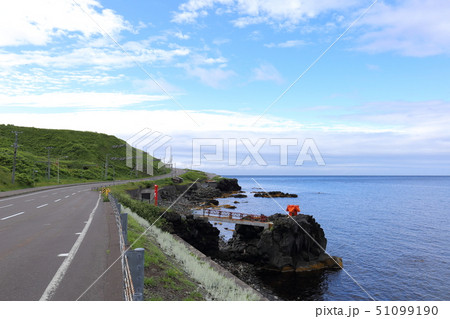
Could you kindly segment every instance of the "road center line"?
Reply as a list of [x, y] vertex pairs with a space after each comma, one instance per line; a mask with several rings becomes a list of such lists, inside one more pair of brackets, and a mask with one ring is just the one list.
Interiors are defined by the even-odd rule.
[[67, 195], [66, 197], [65, 195], [65, 198], [69, 198], [70, 196], [71, 195]]
[[0, 208], [4, 208], [13, 206], [13, 204], [8, 204], [10, 205], [2, 206]]
[[29, 200], [25, 200], [25, 202], [28, 202], [36, 200], [34, 199], [27, 199]]
[[61, 200], [62, 199], [56, 199], [58, 200], [54, 200], [54, 202], [57, 202]]
[[35, 208], [37, 208], [38, 209], [44, 207], [48, 205], [48, 203], [41, 205]]
[[98, 208], [101, 197], [100, 193], [98, 199], [98, 200], [89, 217], [89, 219], [82, 231], [80, 235], [71, 249], [68, 255], [64, 260], [51, 281], [44, 292], [40, 299], [41, 301], [50, 300], [53, 296], [55, 294], [56, 290], [64, 277], [80, 246], [89, 228], [94, 216], [95, 212]]
[[5, 217], [0, 219], [2, 221], [13, 217], [18, 216], [22, 214], [24, 214], [24, 212], [21, 212], [19, 213]]

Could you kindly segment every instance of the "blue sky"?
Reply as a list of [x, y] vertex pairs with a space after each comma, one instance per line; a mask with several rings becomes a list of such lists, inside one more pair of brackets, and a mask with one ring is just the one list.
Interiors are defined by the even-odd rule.
[[[203, 161], [199, 168], [226, 174], [449, 174], [450, 72], [450, 4], [445, 0], [397, 0], [393, 1], [353, 0], [188, 0], [184, 1], [54, 0], [32, 1], [19, 0], [0, 4], [0, 123], [50, 128], [63, 128], [104, 132], [126, 139], [143, 129], [148, 128], [169, 135], [173, 160], [180, 166], [190, 167], [192, 163], [192, 139], [223, 139], [223, 160]], [[326, 165], [318, 165], [314, 154], [301, 166], [294, 164], [305, 140], [312, 138]], [[288, 165], [280, 165], [280, 148], [270, 144], [272, 139], [297, 140], [297, 145], [288, 144]], [[259, 149], [267, 165], [260, 165], [244, 144], [248, 139], [255, 146], [258, 140], [263, 140]], [[237, 165], [228, 165], [236, 142]], [[154, 154], [161, 157], [167, 154], [165, 148]], [[285, 92], [303, 74], [301, 78]]]

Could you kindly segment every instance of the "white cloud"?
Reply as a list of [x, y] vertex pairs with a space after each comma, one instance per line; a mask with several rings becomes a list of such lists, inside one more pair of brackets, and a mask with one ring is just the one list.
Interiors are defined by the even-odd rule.
[[184, 68], [188, 76], [197, 78], [204, 84], [211, 87], [216, 88], [222, 88], [225, 86], [225, 82], [231, 78], [237, 75], [233, 70], [226, 69], [228, 60], [222, 56], [214, 57], [209, 57], [205, 54], [195, 53], [197, 54], [191, 54], [189, 60], [185, 63], [181, 63], [177, 64], [177, 68], [178, 67]]
[[278, 84], [283, 84], [284, 80], [282, 76], [276, 68], [272, 65], [268, 63], [263, 63], [258, 67], [254, 69], [253, 70], [253, 75], [252, 79], [256, 81], [270, 81], [274, 82]]
[[0, 67], [9, 68], [23, 66], [37, 66], [57, 68], [74, 68], [84, 66], [92, 66], [105, 69], [116, 68], [123, 68], [133, 66], [135, 61], [143, 64], [157, 62], [157, 61], [168, 62], [177, 56], [185, 56], [190, 53], [189, 49], [183, 48], [167, 49], [155, 49], [146, 47], [140, 43], [127, 43], [122, 46], [128, 53], [124, 53], [120, 48], [114, 47], [106, 47], [102, 48], [94, 47], [87, 47], [77, 48], [67, 52], [62, 52], [58, 50], [54, 50], [44, 51], [40, 50], [30, 51], [23, 51], [20, 53], [14, 53], [0, 50]]
[[228, 80], [232, 77], [236, 76], [235, 72], [231, 70], [226, 70], [220, 67], [207, 68], [196, 66], [194, 67], [186, 66], [186, 71], [188, 75], [199, 78], [202, 83], [208, 86], [215, 88], [220, 88], [224, 87], [224, 82]]
[[39, 68], [30, 68], [29, 70], [20, 72], [14, 70], [4, 69], [0, 71], [0, 92], [7, 92], [8, 95], [24, 95], [56, 91], [73, 90], [77, 87], [92, 86], [105, 86], [124, 79], [124, 74], [112, 75], [102, 72], [98, 72], [92, 69], [88, 70], [51, 70]]
[[213, 44], [218, 45], [216, 46], [220, 46], [224, 44], [230, 43], [232, 41], [229, 39], [223, 38], [219, 38], [214, 40], [213, 39]]
[[[205, 16], [216, 7], [215, 12], [220, 14], [233, 12], [240, 16], [232, 21], [235, 26], [240, 27], [261, 23], [275, 24], [288, 27], [299, 23], [305, 20], [316, 17], [321, 14], [328, 11], [345, 9], [358, 4], [358, 0], [324, 0], [320, 1], [314, 0], [190, 0], [178, 6], [179, 11], [174, 13], [173, 21], [177, 23], [193, 23], [201, 16]], [[225, 8], [222, 10], [217, 10], [221, 8]]]
[[202, 11], [184, 11], [180, 13], [177, 13], [172, 20], [172, 22], [179, 23], [192, 23], [196, 22], [197, 18], [207, 16], [207, 12], [204, 10], [200, 10]]
[[[364, 173], [374, 173], [376, 167], [385, 169], [385, 173], [396, 174], [395, 169], [407, 165], [415, 166], [411, 159], [434, 159], [443, 163], [450, 157], [450, 134], [447, 129], [450, 104], [442, 101], [431, 101], [419, 103], [405, 103], [400, 106], [395, 103], [387, 103], [382, 107], [378, 106], [379, 114], [353, 116], [353, 127], [344, 124], [326, 125], [306, 125], [294, 120], [280, 117], [264, 118], [255, 126], [251, 126], [258, 116], [244, 113], [225, 111], [186, 111], [188, 115], [183, 110], [93, 110], [65, 113], [44, 113], [40, 111], [34, 114], [2, 113], [0, 122], [26, 126], [37, 126], [47, 128], [93, 131], [110, 134], [126, 139], [146, 127], [173, 137], [171, 144], [175, 160], [188, 166], [191, 156], [193, 138], [210, 138], [221, 139], [227, 144], [230, 138], [239, 141], [243, 138], [249, 138], [254, 145], [258, 139], [281, 138], [297, 139], [299, 148], [304, 139], [312, 138], [327, 163], [318, 173], [343, 173], [342, 167], [347, 166], [345, 173], [355, 173], [356, 167], [370, 167]], [[265, 154], [269, 156], [277, 155], [278, 148], [264, 149]], [[265, 168], [261, 173], [280, 172], [280, 167]], [[248, 173], [262, 168], [247, 166], [244, 171]], [[218, 166], [210, 165], [202, 167], [217, 172]], [[391, 161], [394, 166], [393, 170], [386, 169], [385, 163]], [[416, 169], [408, 172], [422, 174], [429, 171]], [[410, 117], [404, 111], [412, 107], [414, 116]], [[235, 166], [226, 168], [231, 171], [241, 169]], [[373, 109], [377, 105], [366, 105], [361, 107]], [[390, 110], [391, 114], [386, 114], [386, 118], [380, 114]], [[193, 117], [200, 126], [191, 121], [189, 117]], [[226, 165], [226, 159], [220, 165]], [[385, 127], [379, 128], [381, 122]], [[292, 173], [292, 168], [286, 172]]]
[[287, 40], [287, 41], [279, 43], [272, 43], [266, 44], [263, 46], [270, 48], [289, 48], [302, 46], [306, 45], [306, 42], [302, 40]]
[[398, 1], [393, 4], [381, 3], [376, 5], [360, 23], [369, 29], [359, 39], [360, 41], [359, 50], [375, 53], [384, 52], [393, 52], [408, 56], [422, 57], [450, 53], [450, 8], [448, 0], [409, 0], [405, 1]]
[[190, 36], [187, 34], [182, 33], [181, 31], [176, 31], [178, 32], [174, 32], [173, 35], [177, 38], [182, 40], [186, 40], [190, 39]]
[[[38, 123], [40, 127], [62, 129], [86, 130], [118, 135], [125, 137], [130, 136], [146, 127], [171, 135], [178, 135], [190, 138], [194, 136], [205, 137], [205, 131], [213, 137], [220, 137], [223, 132], [234, 135], [249, 132], [249, 134], [258, 134], [266, 132], [279, 133], [294, 130], [299, 130], [302, 126], [294, 121], [279, 118], [261, 119], [255, 127], [250, 126], [256, 120], [256, 116], [247, 114], [227, 111], [159, 110], [119, 110], [90, 110], [65, 113], [40, 112], [35, 113], [29, 112], [25, 114], [9, 113], [1, 113], [1, 123], [14, 123], [15, 125], [34, 126]], [[200, 126], [191, 121], [189, 117], [193, 118]], [[103, 121], [97, 121], [100, 117]]]
[[178, 94], [183, 91], [182, 89], [173, 84], [169, 82], [165, 79], [161, 77], [157, 77], [153, 76], [155, 80], [149, 79], [142, 79], [144, 80], [139, 79], [133, 81], [133, 85], [137, 88], [138, 91], [147, 93], [151, 93], [162, 94], [163, 92], [162, 88], [170, 94]]
[[0, 108], [20, 107], [39, 108], [42, 110], [49, 108], [91, 108], [95, 109], [100, 108], [113, 108], [130, 107], [144, 104], [149, 107], [149, 102], [153, 102], [167, 100], [168, 96], [156, 95], [133, 94], [117, 93], [108, 93], [88, 92], [76, 93], [55, 92], [51, 93], [22, 95], [15, 96], [0, 94]]
[[434, 101], [408, 102], [381, 102], [368, 103], [355, 110], [360, 112], [350, 116], [346, 116], [342, 118], [345, 121], [358, 122], [370, 127], [375, 125], [380, 126], [380, 123], [386, 127], [395, 128], [398, 132], [407, 133], [415, 140], [449, 139], [450, 139], [450, 133], [448, 129], [448, 123], [450, 123], [450, 103], [446, 101], [438, 100]]
[[98, 1], [94, 0], [77, 0], [77, 2], [70, 0], [16, 0], [12, 1], [0, 1], [0, 46], [35, 45], [45, 45], [51, 42], [58, 37], [72, 35], [87, 37], [101, 34], [102, 32], [96, 24], [100, 25], [102, 29], [112, 35], [116, 35], [125, 30], [132, 31], [131, 25], [119, 15], [109, 9], [104, 9]]

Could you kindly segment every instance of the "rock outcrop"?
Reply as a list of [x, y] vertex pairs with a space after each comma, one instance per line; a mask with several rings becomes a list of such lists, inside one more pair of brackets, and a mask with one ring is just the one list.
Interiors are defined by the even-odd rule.
[[216, 256], [219, 251], [219, 230], [207, 221], [202, 219], [194, 219], [192, 215], [184, 216], [174, 212], [167, 212], [164, 216], [168, 224], [165, 230], [176, 234], [184, 240], [208, 256]]
[[324, 253], [323, 249], [326, 249], [327, 241], [323, 230], [312, 216], [302, 214], [291, 218], [285, 215], [278, 214], [269, 217], [269, 220], [273, 222], [273, 228], [264, 230], [260, 227], [241, 225], [236, 225], [235, 231], [227, 246], [224, 250], [226, 256], [232, 259], [239, 260], [251, 263], [265, 269], [280, 271], [305, 271], [326, 268], [332, 268], [339, 267], [335, 261], [342, 267], [342, 259], [335, 257], [331, 258]]
[[286, 193], [279, 191], [271, 191], [269, 192], [254, 192], [254, 197], [258, 197], [269, 198], [273, 197], [274, 198], [296, 198], [299, 196], [296, 194], [292, 194]]
[[239, 191], [241, 190], [241, 186], [238, 184], [238, 180], [236, 179], [231, 179], [227, 178], [225, 179], [220, 179], [217, 184], [216, 188], [220, 190], [222, 192], [226, 193], [230, 192]]

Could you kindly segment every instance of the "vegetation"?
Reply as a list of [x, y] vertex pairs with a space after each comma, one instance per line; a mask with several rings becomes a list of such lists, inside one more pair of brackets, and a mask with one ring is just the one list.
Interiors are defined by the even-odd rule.
[[[0, 124], [0, 191], [30, 187], [72, 183], [93, 181], [129, 179], [147, 177], [146, 159], [143, 163], [143, 173], [126, 166], [126, 142], [114, 136], [99, 133], [65, 130], [43, 129]], [[12, 131], [19, 131], [16, 167], [15, 184], [11, 184], [12, 174], [15, 135]], [[169, 172], [169, 168], [163, 167], [159, 168], [161, 162], [157, 158], [153, 162], [153, 171], [155, 176]], [[48, 157], [50, 153], [50, 181], [48, 177]], [[106, 173], [105, 171], [106, 161], [108, 163]]]
[[196, 170], [189, 170], [189, 171], [182, 175], [181, 176], [183, 179], [184, 183], [191, 183], [198, 180], [199, 181], [204, 181], [207, 179], [207, 175], [204, 172]]
[[[164, 218], [165, 208], [132, 199], [127, 191], [139, 188], [149, 188], [155, 185], [164, 186], [175, 184], [170, 177], [154, 181], [145, 181], [128, 183], [111, 187], [111, 193], [125, 208], [123, 213], [128, 213], [129, 218], [128, 227], [128, 238], [133, 248], [143, 247], [146, 251], [144, 264], [145, 268], [144, 293], [146, 300], [158, 301], [165, 300], [204, 300], [203, 296], [196, 287], [200, 286], [207, 291], [207, 299], [220, 300], [259, 300], [259, 298], [253, 291], [244, 289], [239, 286], [231, 279], [217, 272], [207, 263], [199, 259], [183, 244], [175, 239], [172, 235], [165, 231], [167, 223]], [[196, 181], [203, 181], [207, 179], [207, 175], [200, 171], [190, 170], [181, 176], [183, 180], [182, 184], [190, 184]]]
[[[134, 189], [143, 188], [153, 188], [155, 184], [161, 187], [175, 184], [174, 183], [171, 178], [166, 178], [153, 181], [146, 181], [132, 182], [120, 185], [112, 186], [111, 191], [112, 195], [122, 204], [127, 207], [140, 216], [145, 219], [151, 224], [155, 224], [155, 226], [165, 229], [166, 222], [163, 215], [166, 209], [165, 207], [157, 206], [134, 199], [126, 192]], [[203, 181], [207, 179], [207, 175], [203, 172], [194, 170], [187, 170], [189, 171], [179, 176], [183, 178], [183, 182], [177, 185], [190, 184], [196, 181]]]
[[145, 230], [144, 226], [140, 225], [133, 217], [129, 216], [128, 221], [128, 241], [132, 243], [131, 250], [140, 247], [145, 249], [144, 262], [145, 271], [144, 286], [144, 299], [150, 301], [166, 301], [189, 300], [204, 300], [202, 293], [198, 290], [197, 284], [192, 281], [188, 277], [173, 260], [169, 259], [161, 250], [157, 245], [153, 243], [151, 236], [144, 234]]
[[[154, 226], [147, 220], [136, 214], [131, 210], [126, 208], [124, 212], [128, 213], [129, 219], [129, 242], [136, 240], [131, 247], [145, 247], [147, 254], [153, 257], [145, 257], [146, 274], [149, 268], [155, 269], [151, 265], [156, 266], [165, 271], [159, 278], [152, 277], [144, 281], [146, 289], [150, 296], [149, 300], [170, 300], [163, 298], [161, 293], [152, 296], [151, 292], [161, 286], [173, 292], [180, 290], [187, 289], [192, 283], [184, 277], [181, 277], [185, 272], [205, 289], [211, 299], [231, 301], [240, 300], [259, 300], [259, 297], [251, 291], [242, 288], [236, 285], [232, 279], [228, 278], [211, 268], [209, 264], [197, 258], [185, 245], [178, 241], [171, 235]], [[165, 266], [166, 257], [163, 256], [169, 256], [182, 266], [182, 270], [176, 267], [169, 267]], [[198, 300], [199, 292], [194, 290], [189, 297], [183, 300]], [[152, 259], [153, 263], [147, 262], [147, 258]], [[130, 226], [132, 230], [133, 234], [130, 238]], [[143, 234], [139, 239], [136, 238]]]

